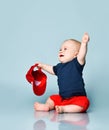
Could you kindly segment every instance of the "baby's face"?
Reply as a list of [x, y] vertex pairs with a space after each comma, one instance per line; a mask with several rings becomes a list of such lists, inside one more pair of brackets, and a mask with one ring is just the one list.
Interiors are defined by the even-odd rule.
[[77, 55], [77, 52], [75, 48], [75, 44], [73, 44], [73, 41], [67, 40], [69, 41], [65, 41], [62, 45], [59, 52], [58, 56], [59, 60], [61, 63], [65, 63], [70, 61], [74, 59]]

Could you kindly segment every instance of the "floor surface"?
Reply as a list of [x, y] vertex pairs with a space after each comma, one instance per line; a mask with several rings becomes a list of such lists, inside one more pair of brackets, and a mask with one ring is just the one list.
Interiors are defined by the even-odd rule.
[[37, 112], [32, 109], [32, 107], [30, 111], [21, 110], [23, 111], [16, 110], [16, 112], [11, 109], [14, 112], [9, 111], [7, 107], [6, 113], [4, 110], [4, 113], [0, 115], [1, 120], [0, 123], [0, 129], [7, 130], [7, 129], [12, 130], [12, 129], [19, 130], [56, 130], [93, 130], [98, 130], [109, 129], [108, 118], [109, 117], [107, 113], [108, 112], [103, 111], [97, 112], [81, 113], [69, 114], [68, 113], [64, 114], [56, 114], [55, 111], [45, 112]]
[[44, 101], [46, 97], [45, 95], [40, 97], [34, 96], [35, 95], [31, 92], [31, 88], [25, 90], [24, 88], [22, 89], [17, 87], [17, 90], [15, 87], [11, 87], [3, 86], [1, 84], [0, 91], [0, 130], [14, 130], [12, 129], [19, 130], [68, 130], [98, 130], [109, 129], [109, 116], [108, 107], [102, 107], [94, 106], [91, 104], [90, 108], [87, 113], [71, 113], [57, 114], [55, 111], [55, 110], [48, 112], [40, 112], [34, 111], [33, 105], [36, 100], [40, 101]]

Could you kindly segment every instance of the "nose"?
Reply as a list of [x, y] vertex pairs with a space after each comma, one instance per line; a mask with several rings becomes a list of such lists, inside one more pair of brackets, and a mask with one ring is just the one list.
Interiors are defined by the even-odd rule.
[[62, 53], [63, 51], [63, 49], [61, 49], [60, 48], [59, 53]]
[[59, 54], [60, 56], [63, 52], [61, 49], [59, 52]]

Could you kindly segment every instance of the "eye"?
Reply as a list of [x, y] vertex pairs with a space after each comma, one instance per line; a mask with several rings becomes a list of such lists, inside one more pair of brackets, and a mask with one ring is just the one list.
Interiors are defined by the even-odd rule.
[[67, 48], [64, 48], [64, 50], [67, 50]]
[[62, 51], [62, 49], [58, 50], [61, 51]]

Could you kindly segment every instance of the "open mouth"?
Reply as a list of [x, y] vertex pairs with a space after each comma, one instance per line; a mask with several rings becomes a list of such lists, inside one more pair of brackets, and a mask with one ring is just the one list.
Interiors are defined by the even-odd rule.
[[64, 55], [59, 55], [59, 57], [64, 57]]

